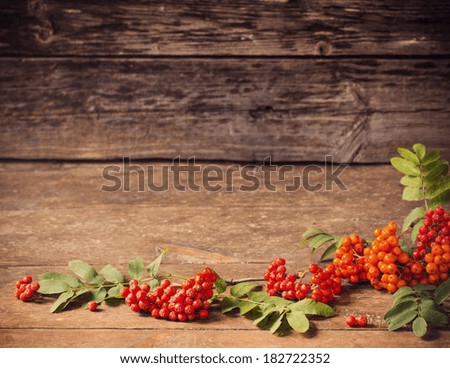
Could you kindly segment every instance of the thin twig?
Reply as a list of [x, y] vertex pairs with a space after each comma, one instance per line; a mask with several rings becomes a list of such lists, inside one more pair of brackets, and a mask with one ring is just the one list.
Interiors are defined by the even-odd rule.
[[239, 283], [246, 282], [252, 282], [265, 281], [265, 279], [263, 278], [244, 278], [242, 279], [224, 279], [225, 282], [230, 286], [235, 285]]

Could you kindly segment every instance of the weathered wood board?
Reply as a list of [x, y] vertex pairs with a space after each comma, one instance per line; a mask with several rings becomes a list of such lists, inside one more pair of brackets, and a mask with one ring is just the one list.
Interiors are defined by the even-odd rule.
[[398, 55], [441, 55], [450, 53], [450, 6], [447, 0], [438, 0], [431, 3], [420, 0], [401, 2], [394, 0], [380, 0], [370, 1], [346, 0], [340, 1], [318, 0], [290, 1], [286, 0], [188, 1], [165, 0], [161, 1], [125, 0], [111, 2], [106, 0], [66, 2], [55, 0], [2, 0], [0, 4], [0, 53], [10, 55], [168, 55], [281, 55], [285, 56]]
[[324, 161], [326, 155], [332, 155], [336, 162], [387, 162], [399, 146], [410, 146], [420, 141], [449, 155], [450, 102], [450, 59], [436, 60], [412, 60], [359, 59], [325, 60], [183, 59], [69, 59], [0, 58], [0, 111], [1, 115], [0, 158], [39, 159], [112, 159], [127, 156], [134, 158], [157, 158], [194, 157], [198, 159], [260, 161], [269, 156], [276, 162]]
[[[318, 254], [310, 258], [307, 249], [299, 249], [297, 244], [303, 231], [312, 225], [330, 232], [341, 234], [355, 232], [369, 238], [372, 229], [393, 220], [400, 221], [414, 205], [400, 201], [402, 187], [398, 182], [400, 176], [389, 165], [349, 166], [339, 177], [348, 188], [346, 192], [333, 185], [333, 191], [308, 192], [303, 189], [288, 193], [284, 191], [284, 181], [274, 180], [276, 192], [261, 188], [253, 192], [242, 192], [238, 190], [244, 180], [236, 178], [231, 192], [221, 191], [180, 192], [171, 187], [167, 192], [137, 191], [137, 175], [132, 174], [130, 191], [104, 192], [100, 189], [105, 182], [101, 175], [106, 163], [5, 163], [0, 164], [0, 338], [0, 347], [236, 347], [236, 340], [241, 347], [386, 347], [386, 340], [393, 347], [449, 347], [450, 329], [436, 329], [424, 340], [418, 339], [408, 330], [390, 334], [382, 317], [392, 304], [390, 295], [367, 286], [344, 285], [343, 293], [335, 303], [338, 316], [330, 319], [314, 319], [312, 331], [305, 335], [295, 333], [283, 338], [274, 337], [267, 331], [259, 331], [250, 321], [238, 316], [223, 316], [214, 305], [211, 319], [203, 322], [182, 324], [156, 320], [134, 314], [124, 305], [113, 307], [103, 306], [98, 314], [75, 308], [59, 314], [49, 314], [52, 300], [47, 298], [35, 303], [22, 303], [14, 299], [12, 291], [16, 280], [27, 273], [35, 277], [47, 271], [68, 272], [67, 262], [73, 259], [82, 259], [99, 268], [110, 262], [125, 273], [128, 261], [138, 255], [149, 261], [156, 257], [163, 248], [171, 249], [162, 262], [161, 271], [190, 275], [209, 265], [225, 278], [232, 279], [261, 276], [270, 260], [279, 256], [285, 257], [292, 270], [303, 270], [311, 261], [317, 261]], [[356, 330], [346, 327], [343, 316], [364, 313], [370, 318], [370, 327]], [[166, 162], [140, 162], [140, 166], [153, 165], [158, 176]], [[295, 166], [293, 172], [286, 174], [286, 182], [301, 174], [305, 166]], [[319, 174], [314, 180], [322, 183], [325, 177]], [[221, 164], [221, 168], [225, 170], [230, 166]]]

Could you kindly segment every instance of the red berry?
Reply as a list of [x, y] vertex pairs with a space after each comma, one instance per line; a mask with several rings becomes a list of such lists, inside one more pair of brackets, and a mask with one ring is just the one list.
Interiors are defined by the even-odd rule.
[[87, 305], [87, 309], [90, 311], [95, 311], [97, 310], [97, 306], [98, 306], [96, 302], [94, 301], [89, 301]]
[[200, 319], [207, 319], [209, 315], [209, 314], [208, 310], [204, 309], [202, 309], [201, 311], [200, 309], [199, 315]]
[[161, 282], [160, 286], [165, 289], [166, 288], [171, 285], [171, 284], [170, 280], [166, 279], [165, 279]]
[[30, 276], [26, 276], [22, 279], [23, 283], [28, 284], [30, 284], [32, 281], [32, 277]]
[[32, 283], [30, 289], [34, 292], [38, 291], [40, 287], [39, 283], [35, 282], [36, 283]]
[[151, 314], [153, 318], [158, 319], [160, 316], [160, 309], [156, 308], [152, 310]]
[[120, 291], [120, 295], [125, 298], [130, 294], [130, 290], [129, 287], [122, 287]]
[[356, 318], [352, 315], [351, 315], [346, 318], [346, 324], [350, 327], [354, 327], [357, 323], [357, 322]]
[[356, 323], [357, 321], [358, 326], [363, 327], [367, 325], [368, 321], [367, 317], [365, 315], [361, 315], [356, 318]]

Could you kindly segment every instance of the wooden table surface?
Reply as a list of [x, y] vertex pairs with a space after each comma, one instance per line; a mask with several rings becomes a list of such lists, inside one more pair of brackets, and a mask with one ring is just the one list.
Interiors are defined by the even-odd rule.
[[[397, 173], [388, 165], [349, 166], [340, 177], [349, 190], [308, 192], [304, 190], [288, 193], [283, 190], [283, 183], [278, 183], [276, 193], [262, 188], [254, 192], [241, 192], [236, 190], [242, 179], [236, 179], [233, 192], [219, 191], [179, 192], [174, 189], [157, 193], [147, 191], [140, 193], [136, 190], [136, 174], [130, 192], [103, 192], [100, 187], [105, 183], [101, 175], [106, 163], [66, 163], [13, 161], [0, 163], [0, 266], [1, 270], [0, 295], [0, 347], [387, 347], [449, 347], [450, 329], [436, 329], [424, 339], [416, 338], [411, 331], [389, 332], [382, 317], [391, 305], [391, 296], [367, 286], [353, 286], [345, 283], [342, 294], [333, 305], [339, 315], [328, 319], [313, 319], [311, 330], [305, 334], [293, 333], [285, 337], [276, 337], [255, 327], [251, 321], [237, 315], [223, 316], [217, 307], [213, 307], [210, 320], [191, 323], [178, 323], [158, 320], [133, 313], [124, 304], [114, 307], [102, 306], [96, 314], [76, 307], [55, 315], [50, 313], [51, 297], [35, 303], [21, 303], [13, 297], [14, 281], [28, 273], [36, 278], [43, 272], [54, 271], [68, 272], [67, 262], [74, 259], [81, 259], [99, 268], [110, 262], [126, 273], [128, 261], [138, 255], [149, 262], [165, 248], [170, 250], [163, 260], [161, 270], [191, 276], [207, 265], [212, 267], [224, 278], [260, 277], [271, 260], [280, 256], [285, 258], [293, 271], [304, 269], [310, 261], [308, 250], [297, 247], [302, 232], [313, 225], [335, 234], [357, 233], [368, 238], [373, 229], [393, 220], [400, 221], [414, 205], [400, 201], [402, 190]], [[351, 329], [345, 325], [345, 315], [365, 313], [371, 324], [366, 328]], [[154, 163], [156, 172], [167, 162]], [[295, 175], [299, 174], [304, 166], [295, 166]]]

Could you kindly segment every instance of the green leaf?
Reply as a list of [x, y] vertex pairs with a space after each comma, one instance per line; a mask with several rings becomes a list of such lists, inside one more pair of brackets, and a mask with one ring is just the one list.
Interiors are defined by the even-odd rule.
[[406, 175], [401, 178], [400, 183], [405, 186], [410, 187], [420, 188], [422, 185], [422, 179], [419, 177], [415, 177]]
[[51, 313], [59, 312], [65, 308], [70, 300], [75, 294], [72, 290], [70, 290], [59, 295], [58, 299], [57, 299], [51, 307], [50, 310]]
[[158, 257], [151, 263], [147, 266], [147, 270], [151, 278], [152, 277], [156, 277], [162, 260], [163, 255], [168, 252], [168, 249], [164, 249]]
[[403, 200], [410, 201], [416, 201], [418, 200], [423, 199], [423, 192], [421, 189], [417, 188], [409, 187], [405, 187], [403, 191], [402, 198]]
[[435, 161], [439, 160], [441, 155], [440, 151], [436, 150], [435, 151], [431, 151], [426, 153], [424, 159], [422, 160], [422, 164], [425, 165], [427, 165]]
[[242, 315], [244, 315], [252, 310], [258, 306], [256, 303], [247, 301], [245, 300], [241, 300], [239, 304], [239, 308], [241, 316]]
[[333, 308], [328, 305], [323, 303], [317, 302], [311, 299], [305, 299], [298, 302], [290, 304], [287, 309], [294, 312], [301, 312], [305, 314], [316, 315], [327, 317], [331, 317], [336, 314]]
[[264, 302], [266, 302], [270, 301], [271, 297], [264, 291], [260, 291], [256, 292], [252, 291], [252, 292], [247, 293], [248, 299], [259, 303]]
[[416, 291], [432, 291], [436, 289], [436, 286], [429, 284], [417, 284], [412, 288]]
[[418, 167], [414, 164], [409, 161], [399, 157], [395, 157], [390, 160], [392, 166], [402, 173], [406, 175], [413, 176], [420, 176], [420, 171]]
[[448, 316], [445, 314], [439, 311], [431, 309], [424, 309], [426, 310], [422, 310], [421, 314], [424, 319], [428, 322], [438, 326], [446, 326], [448, 323]]
[[139, 281], [142, 277], [144, 273], [144, 265], [143, 260], [139, 257], [137, 257], [129, 261], [128, 266], [128, 273], [131, 278]]
[[414, 321], [412, 325], [412, 328], [415, 335], [419, 337], [423, 337], [426, 334], [427, 330], [427, 324], [424, 318], [423, 318], [419, 316]]
[[94, 268], [90, 265], [80, 260], [72, 260], [74, 261], [70, 261], [68, 265], [71, 270], [77, 275], [88, 282], [89, 284], [93, 285], [100, 284], [103, 282], [103, 278], [99, 276]]
[[230, 292], [231, 295], [238, 298], [242, 297], [250, 292], [259, 286], [258, 284], [251, 282], [242, 282], [231, 287]]
[[[53, 272], [49, 272], [42, 274], [40, 278], [40, 282], [44, 280], [49, 280], [53, 281], [57, 280], [59, 281], [63, 281], [69, 285], [70, 287], [75, 288], [82, 286], [83, 286], [83, 284], [79, 279], [72, 275], [63, 273]], [[39, 292], [41, 292], [40, 289]]]
[[309, 247], [314, 251], [327, 242], [334, 239], [334, 237], [330, 235], [326, 234], [321, 234], [312, 238], [309, 244]]
[[285, 313], [281, 313], [280, 315], [273, 317], [270, 321], [269, 319], [269, 324], [268, 324], [270, 332], [273, 334], [275, 334], [282, 324], [282, 321], [285, 315]]
[[152, 290], [159, 286], [160, 285], [160, 281], [156, 278], [155, 279], [151, 279], [148, 283], [150, 287], [151, 291]]
[[227, 288], [227, 283], [220, 277], [219, 277], [216, 272], [217, 278], [214, 284], [216, 289], [216, 292], [219, 294], [223, 293]]
[[429, 202], [429, 207], [434, 208], [438, 206], [444, 206], [450, 202], [450, 190], [447, 190], [445, 191], [434, 198]]
[[111, 298], [123, 298], [120, 293], [120, 291], [123, 286], [123, 285], [120, 284], [113, 287], [111, 287], [108, 291], [107, 296]]
[[224, 297], [222, 300], [221, 305], [222, 309], [222, 313], [227, 313], [237, 308], [238, 308], [240, 303], [238, 299], [231, 297]]
[[92, 297], [91, 301], [92, 300], [98, 303], [102, 302], [106, 296], [107, 292], [105, 289], [106, 288], [97, 288], [91, 290]]
[[108, 264], [99, 271], [99, 274], [104, 277], [106, 281], [113, 283], [120, 283], [124, 282], [124, 277], [119, 270], [110, 264]]
[[419, 229], [423, 224], [423, 219], [421, 219], [415, 224], [411, 232], [411, 241], [414, 243], [416, 241], [418, 233], [419, 233]]
[[450, 176], [447, 176], [441, 179], [436, 183], [429, 187], [426, 195], [428, 199], [432, 199], [443, 193], [444, 191], [449, 190], [450, 190]]
[[447, 174], [449, 167], [448, 162], [446, 161], [439, 161], [437, 162], [432, 164], [433, 166], [434, 167], [425, 173], [424, 186], [428, 187], [436, 183], [436, 179], [437, 180], [442, 176]]
[[407, 310], [392, 317], [389, 321], [390, 322], [388, 328], [389, 331], [393, 331], [398, 329], [413, 321], [414, 317], [415, 319], [418, 313], [417, 310]]
[[396, 304], [385, 314], [384, 319], [388, 321], [391, 321], [400, 315], [401, 315], [406, 312], [414, 311], [417, 312], [417, 310], [418, 306], [416, 301], [406, 301], [404, 302], [398, 303]]
[[405, 148], [398, 148], [398, 153], [405, 159], [413, 163], [414, 164], [419, 165], [420, 163], [419, 157], [415, 154], [409, 150]]
[[66, 282], [59, 280], [40, 280], [39, 283], [40, 287], [39, 289], [39, 293], [44, 294], [56, 294], [61, 293], [67, 291], [72, 288]]
[[320, 261], [322, 261], [333, 255], [338, 247], [340, 246], [336, 245], [340, 243], [334, 242], [323, 252], [323, 253], [321, 256]]
[[294, 330], [301, 333], [305, 333], [309, 328], [309, 321], [305, 314], [301, 312], [297, 311], [297, 312], [291, 310], [286, 313], [286, 318], [289, 324], [292, 328]]
[[413, 144], [413, 149], [416, 154], [421, 161], [423, 160], [426, 154], [426, 149], [425, 145], [421, 144], [422, 143], [418, 143], [414, 145]]
[[325, 233], [321, 230], [317, 228], [309, 228], [302, 234], [302, 238], [308, 238], [315, 234], [323, 234]]
[[411, 287], [407, 286], [403, 286], [394, 293], [393, 296], [394, 303], [400, 299], [400, 298], [411, 295], [415, 295], [415, 292]]
[[421, 207], [417, 207], [412, 210], [405, 218], [403, 222], [402, 231], [403, 233], [408, 227], [409, 229], [410, 225], [419, 219], [424, 217], [425, 215], [425, 209]]
[[438, 304], [442, 304], [450, 295], [450, 279], [447, 279], [447, 280], [439, 285], [435, 291], [434, 296], [435, 302]]

